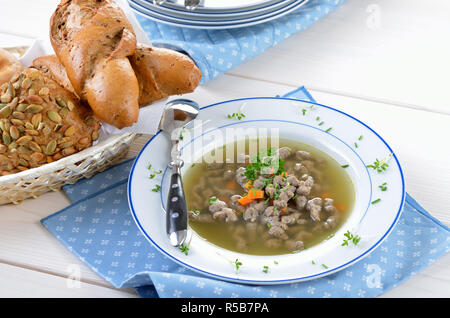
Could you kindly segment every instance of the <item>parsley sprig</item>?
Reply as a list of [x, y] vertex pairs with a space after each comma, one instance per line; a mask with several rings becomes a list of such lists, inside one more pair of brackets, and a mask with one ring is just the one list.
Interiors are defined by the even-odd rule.
[[344, 246], [348, 246], [349, 244], [349, 242], [351, 242], [355, 245], [357, 245], [361, 239], [362, 238], [357, 235], [356, 236], [349, 231], [347, 231], [344, 235], [346, 238], [341, 245]]
[[188, 244], [182, 243], [183, 244], [179, 246], [180, 251], [186, 255], [188, 255], [189, 251], [189, 249], [190, 241]]
[[365, 167], [370, 168], [371, 168], [380, 173], [386, 170], [389, 166], [387, 162], [388, 162], [393, 155], [392, 152], [390, 155], [383, 159], [382, 160], [376, 159], [373, 164], [368, 165]]
[[233, 262], [230, 263], [234, 264], [237, 272], [242, 265], [243, 267], [243, 263], [237, 259]]
[[156, 175], [158, 175], [162, 173], [162, 170], [153, 170], [153, 172], [151, 172], [149, 177], [150, 179], [154, 179]]
[[235, 118], [239, 120], [240, 120], [245, 117], [245, 113], [244, 115], [240, 110], [239, 112], [230, 114], [227, 115], [228, 118], [231, 119]]

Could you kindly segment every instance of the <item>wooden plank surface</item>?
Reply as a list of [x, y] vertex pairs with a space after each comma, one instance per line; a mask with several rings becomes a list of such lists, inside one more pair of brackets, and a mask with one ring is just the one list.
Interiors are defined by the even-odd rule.
[[297, 86], [306, 85], [314, 89], [347, 96], [355, 96], [378, 101], [391, 101], [403, 106], [450, 113], [450, 104], [445, 96], [450, 70], [450, 44], [444, 40], [450, 33], [450, 2], [445, 0], [424, 1], [417, 0], [348, 0], [331, 14], [300, 33], [296, 34], [264, 52], [255, 58], [232, 70], [228, 73], [249, 78]]
[[0, 297], [5, 297], [9, 298], [14, 297], [34, 297], [41, 298], [45, 297], [58, 298], [110, 298], [137, 297], [136, 293], [132, 290], [121, 290], [98, 286], [78, 281], [74, 275], [68, 278], [19, 267], [0, 263], [0, 270], [2, 273], [0, 288]]

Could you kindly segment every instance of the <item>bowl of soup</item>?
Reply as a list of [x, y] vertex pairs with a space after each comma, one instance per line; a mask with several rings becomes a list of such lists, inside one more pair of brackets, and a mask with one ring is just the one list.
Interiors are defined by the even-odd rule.
[[252, 284], [277, 284], [301, 281], [324, 276], [345, 268], [366, 256], [386, 238], [399, 218], [404, 200], [404, 181], [399, 161], [384, 139], [362, 122], [329, 106], [282, 98], [250, 98], [223, 102], [202, 108], [197, 121], [180, 131], [183, 165], [182, 176], [189, 215], [189, 237], [182, 249], [171, 246], [165, 232], [165, 208], [170, 180], [169, 158], [170, 142], [164, 134], [158, 133], [144, 147], [138, 156], [131, 171], [128, 186], [130, 209], [138, 227], [155, 248], [176, 262], [194, 271], [223, 280]]

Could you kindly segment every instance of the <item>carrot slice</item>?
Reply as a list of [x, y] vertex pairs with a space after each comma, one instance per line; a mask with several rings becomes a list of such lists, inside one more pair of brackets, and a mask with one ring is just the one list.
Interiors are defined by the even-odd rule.
[[250, 181], [246, 181], [248, 182], [244, 185], [244, 187], [246, 190], [250, 190], [252, 186], [252, 183]]
[[264, 191], [262, 190], [250, 189], [247, 195], [250, 199], [260, 199], [264, 198]]
[[238, 199], [238, 203], [244, 206], [250, 204], [253, 200], [247, 195], [243, 196], [242, 198]]
[[286, 172], [282, 172], [281, 175], [281, 177], [287, 177], [288, 175], [288, 173]]
[[289, 209], [286, 207], [282, 209], [281, 208], [280, 212], [283, 213], [287, 211]]

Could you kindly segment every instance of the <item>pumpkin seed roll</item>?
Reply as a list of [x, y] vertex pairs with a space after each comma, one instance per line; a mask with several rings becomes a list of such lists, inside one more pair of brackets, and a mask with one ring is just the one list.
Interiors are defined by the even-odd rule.
[[1, 134], [0, 147], [0, 175], [5, 175], [25, 170], [43, 165], [80, 151], [91, 146], [93, 141], [97, 140], [100, 126], [99, 120], [95, 117], [90, 108], [80, 102], [75, 96], [38, 70], [33, 68], [28, 68], [0, 87], [0, 130]]

